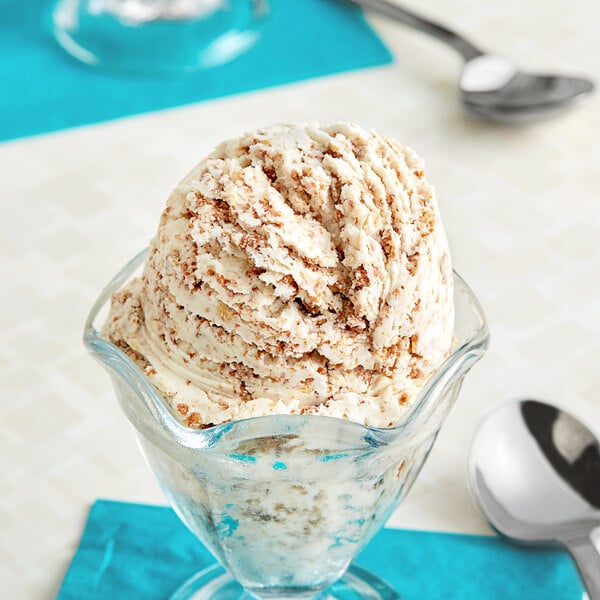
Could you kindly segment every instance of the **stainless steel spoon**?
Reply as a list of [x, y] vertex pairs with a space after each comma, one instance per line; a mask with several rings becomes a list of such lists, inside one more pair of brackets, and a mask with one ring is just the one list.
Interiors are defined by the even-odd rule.
[[472, 492], [480, 509], [494, 528], [509, 539], [518, 543], [558, 543], [565, 547], [575, 560], [591, 600], [600, 600], [600, 556], [591, 539], [591, 532], [600, 525], [600, 443], [586, 427], [569, 414], [553, 406], [533, 400], [521, 400], [501, 405], [485, 418], [476, 433], [470, 451], [469, 476]]
[[435, 37], [451, 46], [462, 55], [465, 61], [459, 81], [459, 85], [464, 109], [472, 115], [488, 120], [504, 123], [520, 123], [541, 119], [561, 113], [591, 94], [595, 86], [590, 80], [571, 76], [533, 74], [520, 71], [513, 61], [503, 56], [483, 51], [455, 32], [433, 21], [424, 18], [389, 0], [351, 0], [356, 4], [380, 13]]

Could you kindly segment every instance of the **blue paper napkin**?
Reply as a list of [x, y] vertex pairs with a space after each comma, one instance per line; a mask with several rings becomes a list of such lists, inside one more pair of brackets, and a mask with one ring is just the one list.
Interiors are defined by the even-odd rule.
[[78, 63], [58, 47], [51, 34], [49, 10], [52, 0], [0, 0], [0, 140], [41, 133], [194, 102], [334, 73], [389, 63], [391, 54], [364, 20], [358, 8], [342, 0], [270, 0], [270, 13], [259, 42], [247, 53], [225, 65], [179, 77], [145, 78], [112, 74]]
[[[359, 556], [356, 562], [380, 575], [399, 591], [405, 600], [581, 600], [583, 591], [575, 569], [568, 555], [558, 550], [538, 550], [515, 548], [494, 537], [383, 529]], [[214, 563], [214, 558], [185, 527], [170, 508], [99, 500], [92, 507], [80, 544], [65, 578], [57, 600], [113, 600], [118, 597], [133, 600], [164, 600], [185, 580], [199, 570]]]

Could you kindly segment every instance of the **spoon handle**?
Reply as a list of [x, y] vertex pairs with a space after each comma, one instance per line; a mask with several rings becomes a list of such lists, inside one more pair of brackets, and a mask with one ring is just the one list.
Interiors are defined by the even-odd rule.
[[564, 541], [565, 545], [573, 557], [588, 593], [590, 600], [600, 600], [600, 555], [589, 537], [585, 535], [580, 537]]
[[356, 4], [382, 14], [428, 34], [448, 44], [460, 53], [467, 61], [477, 57], [483, 54], [481, 50], [472, 44], [459, 34], [436, 22], [425, 18], [389, 0], [351, 0]]

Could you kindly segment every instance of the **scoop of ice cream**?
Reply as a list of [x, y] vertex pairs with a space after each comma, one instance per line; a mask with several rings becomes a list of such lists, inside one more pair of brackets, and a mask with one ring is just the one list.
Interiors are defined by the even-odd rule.
[[104, 334], [138, 362], [178, 415], [191, 427], [202, 427], [237, 419], [277, 413], [306, 413], [342, 417], [374, 427], [389, 427], [399, 420], [430, 375], [446, 357], [452, 344], [453, 312], [452, 275], [446, 240], [433, 191], [424, 178], [422, 162], [413, 151], [393, 140], [350, 124], [341, 123], [323, 127], [316, 125], [283, 125], [256, 131], [221, 144], [182, 181], [168, 199], [142, 275], [131, 281], [114, 298]]

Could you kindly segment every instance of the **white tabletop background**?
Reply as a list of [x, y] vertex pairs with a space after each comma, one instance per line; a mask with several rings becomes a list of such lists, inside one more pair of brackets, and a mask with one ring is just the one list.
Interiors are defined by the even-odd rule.
[[[462, 393], [414, 489], [390, 520], [389, 526], [475, 533], [489, 532], [470, 499], [466, 477], [469, 442], [482, 415], [498, 401], [525, 396], [542, 398], [567, 407], [600, 434], [600, 96], [564, 117], [525, 128], [501, 128], [473, 121], [462, 115], [455, 88], [461, 61], [450, 49], [418, 33], [374, 17], [370, 20], [397, 57], [392, 65], [11, 142], [0, 145], [0, 493], [0, 596], [14, 600], [54, 598], [74, 550], [91, 503], [98, 497], [164, 504], [158, 485], [144, 463], [103, 370], [85, 354], [81, 340], [82, 325], [93, 300], [115, 271], [149, 241], [168, 193], [178, 180], [220, 140], [274, 122], [305, 120], [350, 120], [395, 137], [426, 157], [426, 176], [435, 185], [453, 253], [454, 265], [479, 295], [490, 322], [492, 340], [489, 352], [467, 377]], [[600, 11], [596, 0], [540, 0], [473, 3], [469, 0], [422, 0], [420, 10], [452, 24], [481, 44], [500, 51], [537, 70], [555, 69], [587, 74], [600, 83]]]

